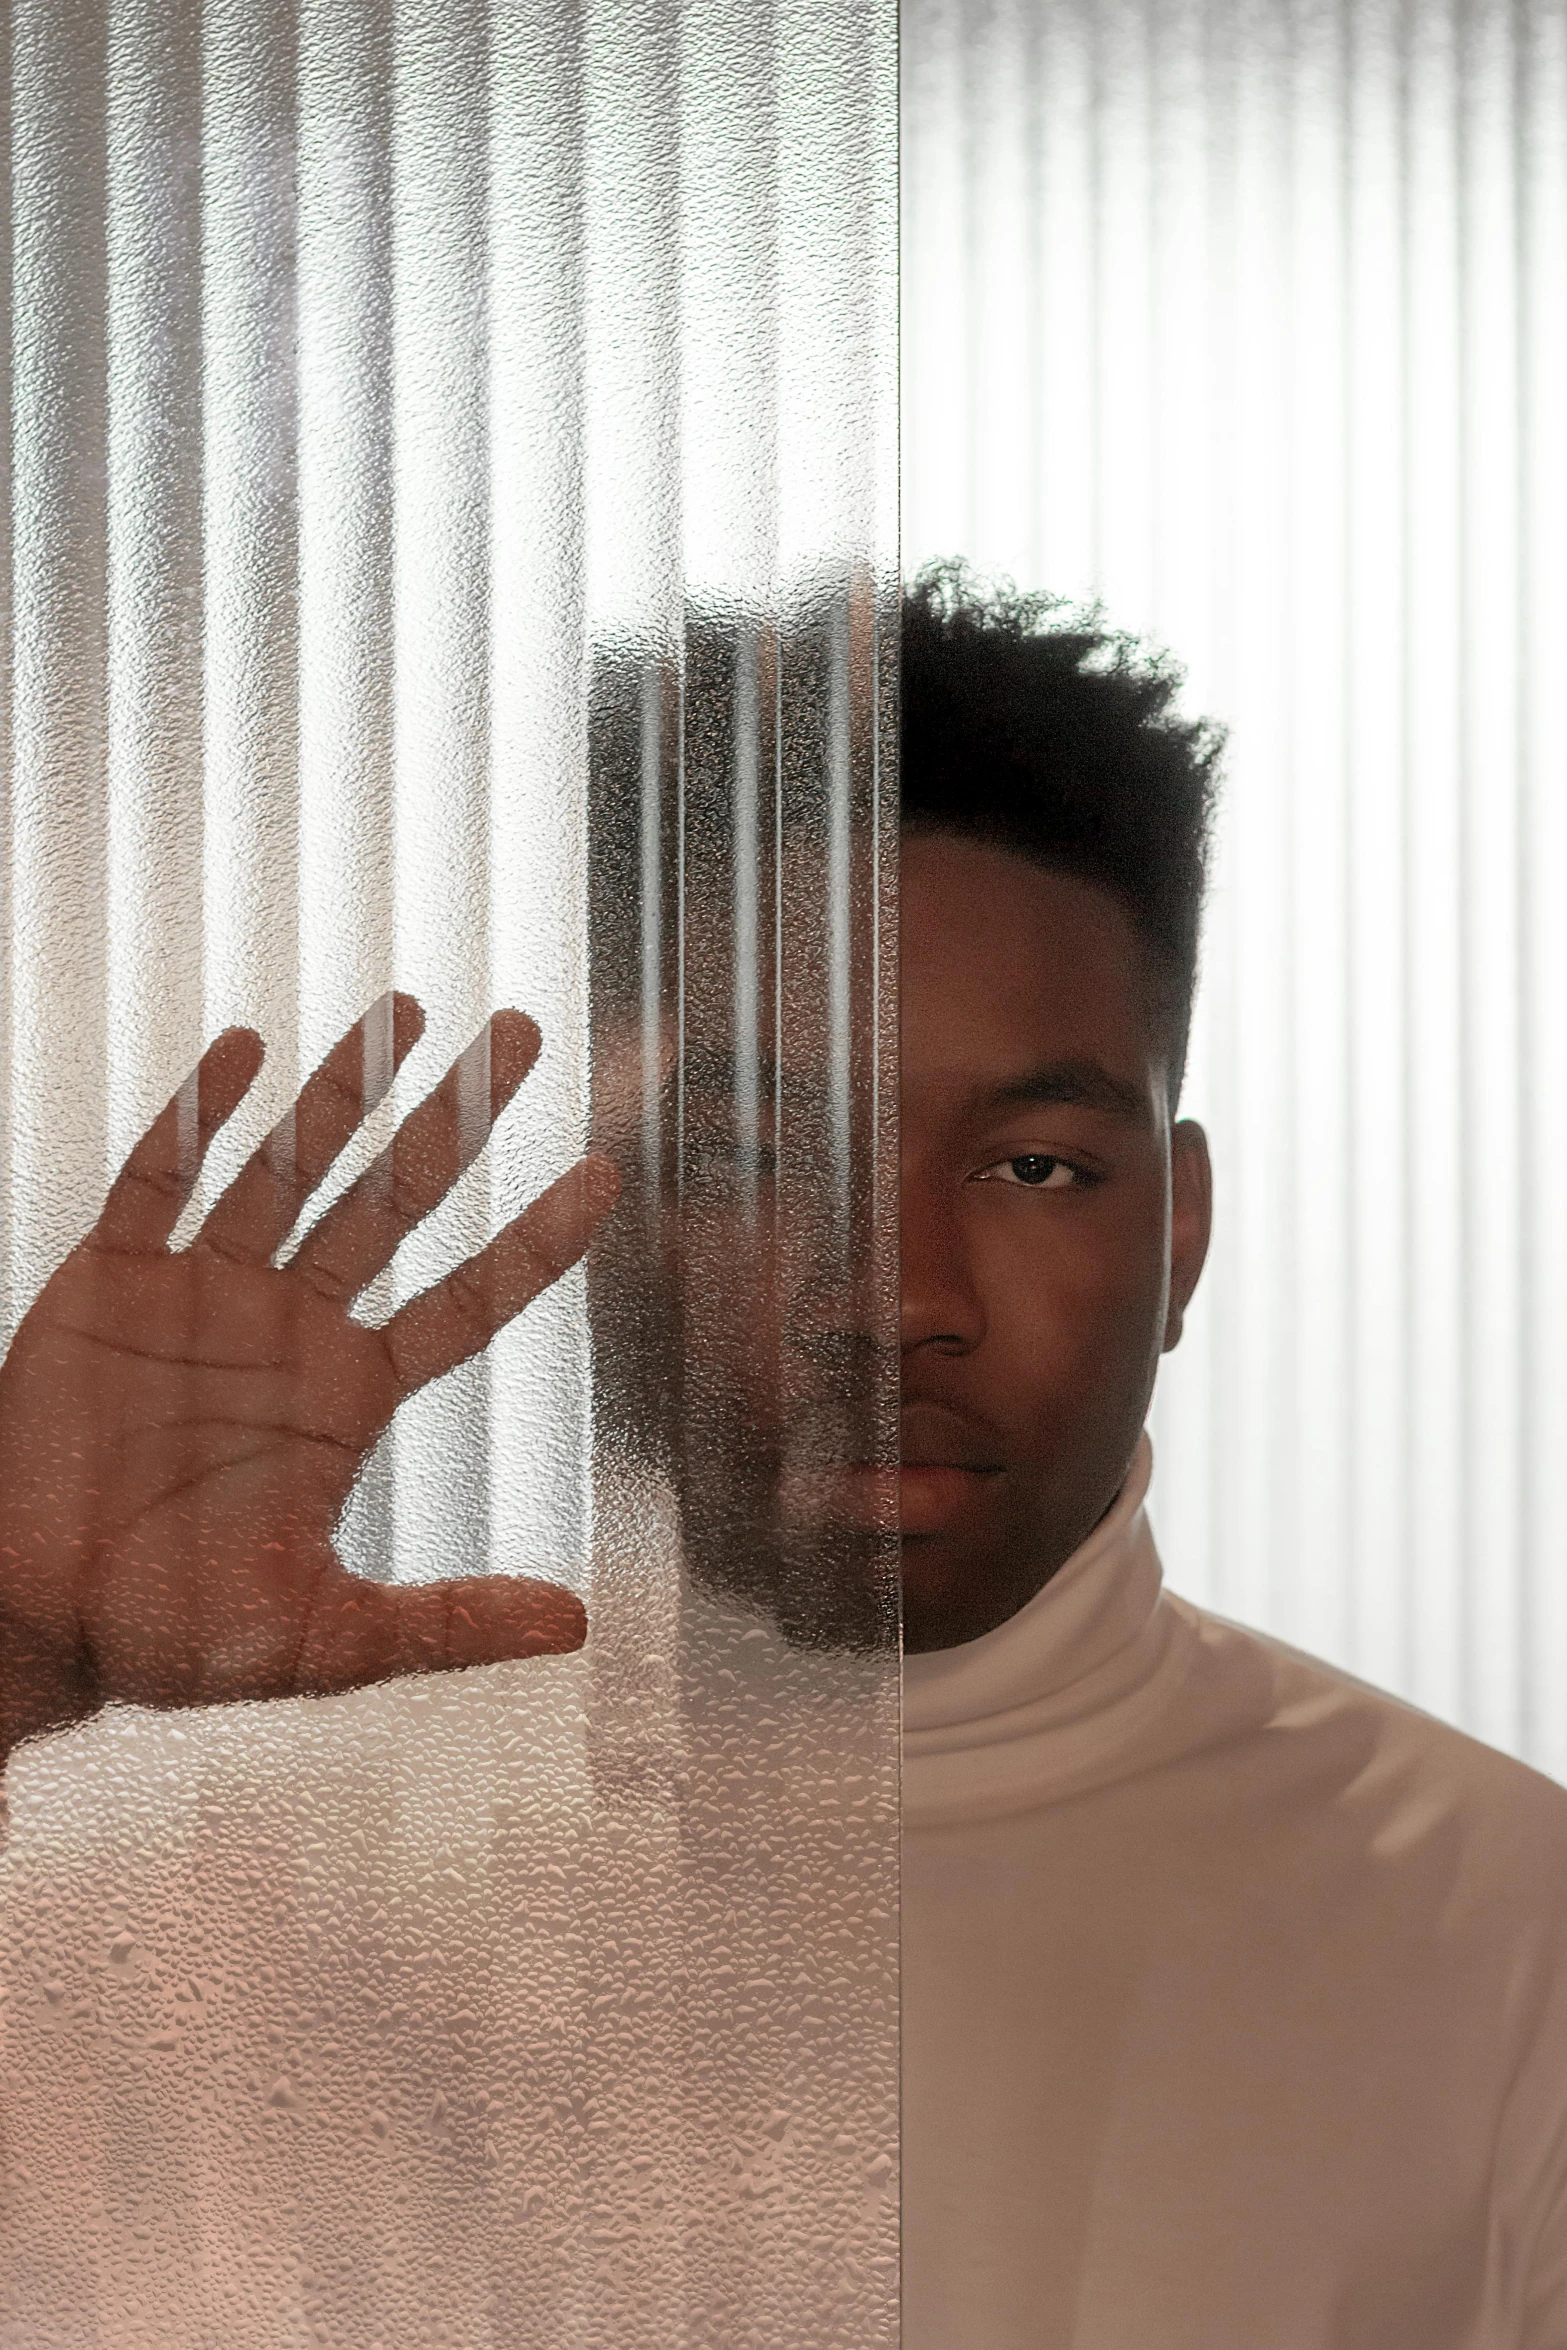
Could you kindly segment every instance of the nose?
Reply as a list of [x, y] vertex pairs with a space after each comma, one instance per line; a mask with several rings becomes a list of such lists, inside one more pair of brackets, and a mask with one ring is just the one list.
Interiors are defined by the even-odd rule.
[[983, 1301], [975, 1281], [957, 1203], [946, 1185], [905, 1168], [901, 1191], [901, 1337], [904, 1356], [921, 1347], [942, 1354], [968, 1353], [980, 1344], [986, 1329]]

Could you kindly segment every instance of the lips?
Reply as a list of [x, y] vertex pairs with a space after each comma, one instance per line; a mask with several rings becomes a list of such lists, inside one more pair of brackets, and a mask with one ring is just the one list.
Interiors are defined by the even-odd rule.
[[900, 1475], [900, 1525], [904, 1537], [928, 1536], [955, 1530], [977, 1508], [983, 1506], [989, 1487], [1000, 1472], [996, 1469], [945, 1464], [905, 1463]]
[[901, 1416], [901, 1459], [904, 1467], [963, 1470], [995, 1475], [1004, 1467], [993, 1432], [975, 1424], [948, 1403], [905, 1393]]
[[916, 1539], [957, 1531], [984, 1507], [1005, 1464], [997, 1458], [996, 1437], [945, 1401], [904, 1391], [898, 1511], [903, 1537]]
[[889, 1533], [898, 1525], [905, 1536], [936, 1534], [956, 1527], [977, 1508], [981, 1508], [1004, 1469], [993, 1433], [974, 1425], [947, 1405], [919, 1397], [905, 1402], [902, 1419], [900, 1468], [853, 1465], [832, 1457], [833, 1446], [822, 1440], [829, 1432], [814, 1425], [794, 1429], [780, 1477], [780, 1503], [785, 1521], [798, 1525], [838, 1523]]

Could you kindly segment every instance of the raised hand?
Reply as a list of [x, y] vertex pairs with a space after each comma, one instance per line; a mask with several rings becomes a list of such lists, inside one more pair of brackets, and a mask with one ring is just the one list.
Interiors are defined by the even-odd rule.
[[[208, 1216], [188, 1249], [168, 1245], [212, 1139], [251, 1087], [264, 1053], [253, 1030], [225, 1031], [128, 1159], [94, 1228], [47, 1282], [0, 1366], [0, 1763], [18, 1739], [80, 1718], [112, 1699], [167, 1707], [339, 1691], [396, 1675], [571, 1650], [585, 1637], [581, 1603], [553, 1584], [507, 1576], [394, 1588], [350, 1575], [334, 1549], [333, 1533], [359, 1469], [401, 1401], [472, 1354], [580, 1257], [619, 1189], [611, 1164], [584, 1158], [474, 1256], [375, 1329], [354, 1321], [348, 1309], [473, 1159], [538, 1056], [538, 1029], [520, 1012], [498, 1012], [372, 1167], [318, 1219], [284, 1267], [271, 1263], [310, 1197], [423, 1030], [420, 1006], [400, 994], [382, 1001], [341, 1040]], [[390, 1053], [366, 1046], [390, 1024]]]

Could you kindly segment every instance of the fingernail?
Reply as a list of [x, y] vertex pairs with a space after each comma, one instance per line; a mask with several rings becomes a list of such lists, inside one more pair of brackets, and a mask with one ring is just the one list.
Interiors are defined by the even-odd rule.
[[576, 1594], [564, 1588], [541, 1582], [533, 1585], [530, 1594], [534, 1619], [533, 1637], [538, 1643], [535, 1653], [569, 1653], [583, 1647], [587, 1631], [587, 1614], [582, 1602]]
[[425, 1015], [422, 1005], [411, 994], [393, 990], [383, 1001], [390, 1001], [394, 1056], [400, 1060], [422, 1036], [425, 1026]]
[[538, 1026], [526, 1013], [513, 1009], [504, 1009], [493, 1015], [489, 1027], [490, 1049], [490, 1076], [492, 1103], [497, 1103], [515, 1090], [531, 1069], [541, 1048], [542, 1039]]

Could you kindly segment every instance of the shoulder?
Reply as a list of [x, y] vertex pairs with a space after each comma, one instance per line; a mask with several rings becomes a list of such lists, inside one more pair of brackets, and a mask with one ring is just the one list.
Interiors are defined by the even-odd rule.
[[1304, 1794], [1310, 1791], [1347, 1827], [1355, 1827], [1394, 1871], [1401, 1854], [1428, 1861], [1440, 1850], [1453, 1877], [1463, 1880], [1476, 1897], [1567, 1918], [1567, 1787], [1382, 1689], [1272, 1637], [1175, 1598], [1173, 1603], [1195, 1633], [1206, 1670], [1220, 1684], [1246, 1679], [1262, 1699], [1249, 1713], [1258, 1753]]
[[1199, 1763], [1202, 1858], [1211, 1848], [1215, 1946], [1254, 1952], [1251, 1970], [1327, 2082], [1355, 2082], [1367, 2100], [1362, 2127], [1381, 2146], [1396, 2140], [1405, 2178], [1415, 2183], [1474, 2158], [1497, 2226], [1511, 2242], [1532, 2317], [1509, 2341], [1567, 2342], [1567, 2131], [1562, 2084], [1567, 2075], [1567, 1789], [1528, 1766], [1334, 1665], [1175, 1599], [1187, 1628], [1196, 1685], [1221, 1712], [1224, 1692], [1248, 1691], [1244, 1707], [1231, 1695], [1232, 1732]]

